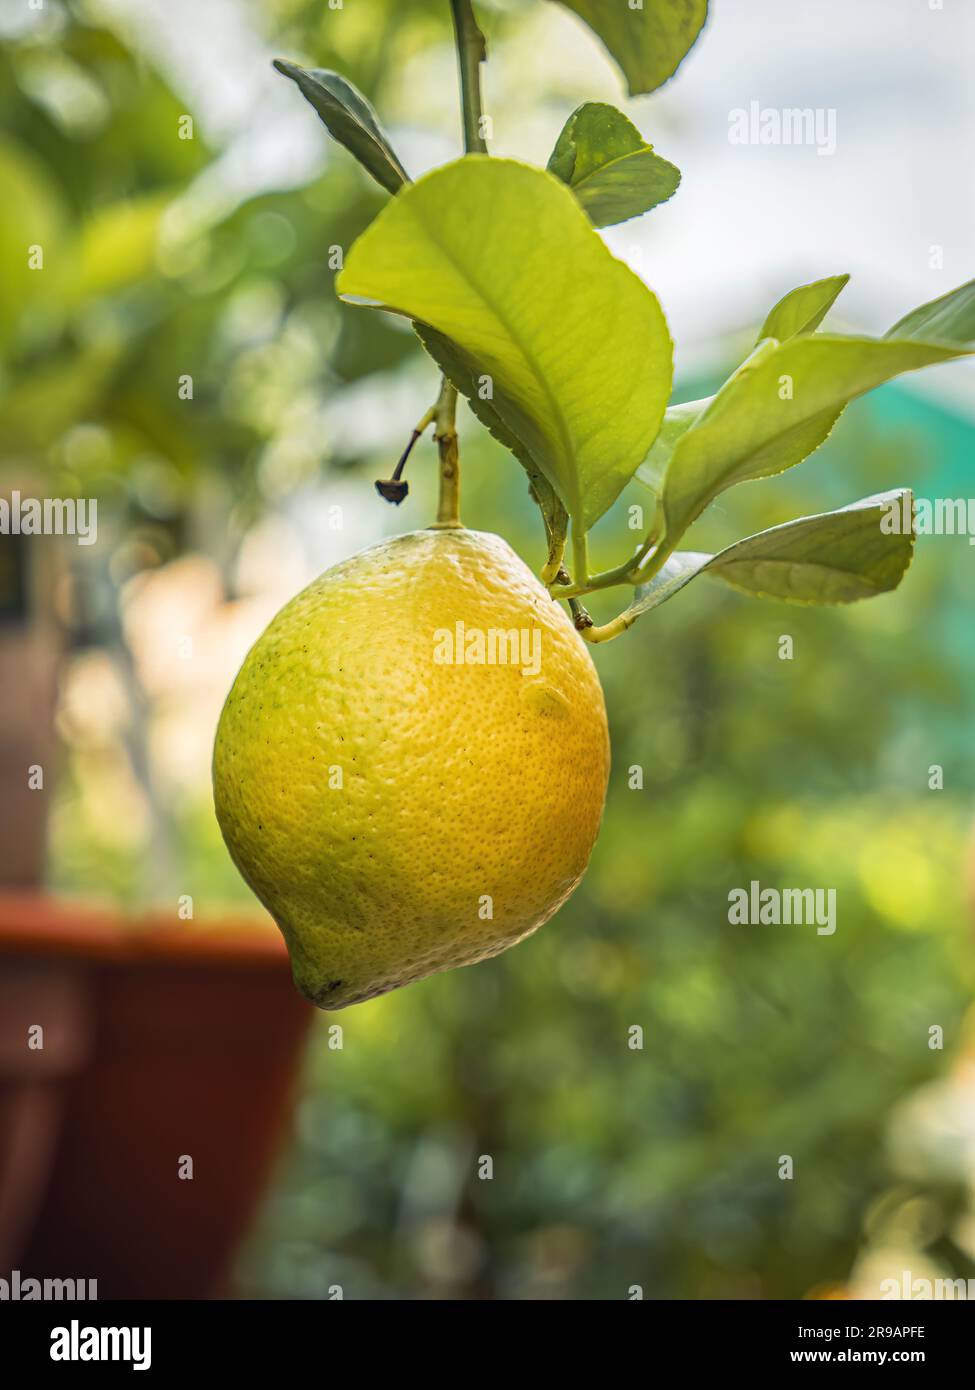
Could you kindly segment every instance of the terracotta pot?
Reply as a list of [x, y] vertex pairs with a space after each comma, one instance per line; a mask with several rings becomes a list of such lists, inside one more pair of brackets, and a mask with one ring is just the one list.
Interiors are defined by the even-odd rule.
[[[261, 920], [214, 923], [126, 920], [28, 894], [0, 894], [0, 1275], [19, 1268], [24, 1277], [98, 1279], [98, 1298], [201, 1298], [225, 1293], [229, 1267], [270, 1179], [273, 1163], [288, 1132], [297, 1076], [313, 1011], [294, 991], [285, 948], [274, 926]], [[30, 1029], [43, 1027], [43, 1049], [29, 1047]]]
[[53, 619], [53, 592], [62, 570], [61, 555], [51, 539], [4, 535], [0, 547], [0, 691], [3, 695], [0, 734], [0, 886], [27, 890], [41, 884], [44, 866], [48, 808], [57, 755], [54, 721], [62, 633]]

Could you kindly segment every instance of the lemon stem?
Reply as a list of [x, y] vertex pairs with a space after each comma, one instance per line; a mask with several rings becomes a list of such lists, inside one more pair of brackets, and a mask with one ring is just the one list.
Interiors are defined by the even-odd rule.
[[[656, 571], [657, 550], [646, 567], [641, 573], [648, 556], [661, 539], [656, 521], [635, 552], [625, 561], [617, 567], [588, 577], [585, 582], [573, 582], [567, 593], [555, 593], [555, 597], [570, 598], [587, 594], [610, 587], [628, 583], [639, 584]], [[669, 557], [669, 549], [661, 561]], [[548, 580], [550, 588], [553, 581]]]
[[465, 149], [467, 153], [489, 153], [483, 133], [480, 79], [480, 65], [487, 60], [486, 42], [475, 18], [470, 0], [451, 0], [461, 84]]
[[577, 620], [576, 626], [587, 643], [600, 643], [612, 640], [620, 635], [628, 629], [636, 619], [636, 614], [623, 612], [606, 624], [581, 626]]
[[460, 464], [456, 420], [457, 390], [447, 379], [443, 378], [439, 397], [434, 408], [434, 437], [438, 447], [440, 468], [439, 487], [439, 501], [437, 518], [432, 529], [445, 529], [462, 527], [459, 510]]
[[569, 605], [572, 615], [574, 624], [576, 628], [580, 633], [584, 633], [593, 626], [593, 621], [587, 610], [577, 598], [569, 598]]
[[574, 592], [587, 592], [589, 587], [588, 533], [578, 528], [573, 519], [572, 530], [573, 564], [574, 562], [573, 588]]
[[[630, 607], [605, 624], [601, 625], [581, 624], [577, 612], [578, 599], [571, 596], [569, 600], [575, 619], [575, 625], [587, 642], [598, 643], [613, 640], [631, 627], [639, 615]], [[635, 585], [641, 585], [660, 572], [675, 548], [675, 539], [668, 540], [665, 534], [642, 569], [632, 570], [626, 578]], [[585, 609], [578, 605], [580, 611], [588, 617]]]
[[[485, 39], [476, 21], [470, 0], [451, 0], [461, 88], [465, 153], [488, 153], [482, 130], [482, 105], [480, 81], [480, 65], [486, 61], [487, 52]], [[460, 466], [456, 419], [457, 389], [443, 376], [439, 398], [434, 408], [434, 437], [438, 446], [440, 467], [439, 504], [435, 530], [462, 527], [459, 511]]]

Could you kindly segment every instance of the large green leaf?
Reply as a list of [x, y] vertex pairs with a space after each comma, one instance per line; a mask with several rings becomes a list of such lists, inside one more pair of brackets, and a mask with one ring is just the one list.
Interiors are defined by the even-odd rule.
[[[845, 405], [855, 397], [900, 374], [971, 352], [969, 342], [935, 341], [904, 337], [877, 339], [816, 333], [781, 343], [766, 338], [673, 444], [661, 478], [660, 458], [651, 454], [637, 475], [662, 495], [667, 534], [675, 540], [719, 493], [735, 483], [775, 475], [799, 462], [823, 442]], [[939, 316], [942, 331], [968, 331], [969, 317], [959, 309], [955, 313], [943, 302]], [[963, 305], [970, 301], [966, 285], [954, 293]]]
[[819, 280], [796, 288], [783, 297], [771, 310], [759, 334], [759, 341], [770, 337], [783, 342], [794, 336], [815, 331], [838, 296], [849, 280], [849, 273]]
[[594, 225], [600, 227], [619, 223], [648, 211], [672, 196], [680, 181], [680, 170], [657, 155], [625, 115], [610, 105], [591, 102], [582, 105], [570, 116], [560, 134], [547, 165], [548, 169], [570, 186]]
[[428, 175], [392, 201], [352, 247], [336, 283], [340, 294], [406, 315], [449, 339], [463, 357], [463, 372], [436, 334], [424, 338], [430, 352], [478, 408], [474, 380], [489, 394], [494, 423], [514, 439], [555, 490], [578, 527], [588, 529], [611, 505], [645, 456], [661, 422], [672, 377], [672, 346], [660, 305], [645, 285], [609, 252], [568, 189], [551, 174], [516, 162], [471, 154]]
[[559, 0], [563, 4], [576, 13], [599, 37], [626, 77], [630, 94], [635, 95], [656, 90], [675, 73], [682, 60], [697, 39], [708, 13], [707, 0], [643, 0], [639, 7], [632, 7], [628, 0]]
[[409, 179], [379, 122], [377, 114], [366, 98], [349, 82], [339, 74], [325, 69], [306, 69], [284, 60], [274, 60], [274, 68], [295, 82], [335, 139], [349, 150], [381, 186], [395, 194]]
[[897, 490], [862, 500], [840, 510], [792, 521], [741, 540], [715, 555], [677, 551], [648, 583], [638, 585], [627, 613], [636, 617], [668, 600], [699, 574], [709, 573], [750, 594], [806, 604], [843, 604], [866, 598], [897, 588], [911, 562], [914, 543], [913, 527], [894, 529], [884, 521], [900, 524], [904, 516], [911, 517], [911, 493], [906, 490]]

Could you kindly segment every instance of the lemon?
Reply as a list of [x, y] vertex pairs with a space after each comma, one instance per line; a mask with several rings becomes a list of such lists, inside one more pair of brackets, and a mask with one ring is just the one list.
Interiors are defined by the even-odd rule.
[[501, 537], [460, 528], [418, 531], [379, 543], [328, 570], [280, 611], [247, 655], [222, 711], [214, 752], [214, 801], [223, 835], [239, 871], [276, 920], [289, 946], [296, 986], [323, 1009], [345, 1007], [438, 972], [496, 955], [537, 929], [563, 904], [582, 878], [600, 825], [609, 768], [609, 744], [603, 695], [590, 655], [567, 615]]

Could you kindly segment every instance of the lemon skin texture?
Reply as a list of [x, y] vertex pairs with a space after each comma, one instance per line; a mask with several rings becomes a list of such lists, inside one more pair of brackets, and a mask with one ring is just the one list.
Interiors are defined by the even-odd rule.
[[[501, 537], [457, 527], [414, 532], [379, 543], [328, 570], [282, 609], [248, 653], [226, 701], [216, 736], [213, 767], [215, 806], [223, 836], [241, 874], [278, 923], [289, 948], [296, 986], [321, 1008], [340, 1009], [438, 972], [496, 955], [536, 930], [565, 902], [584, 874], [602, 817], [610, 758], [604, 699], [589, 652], [563, 610]], [[492, 630], [517, 638], [518, 647], [496, 647], [490, 664]]]

